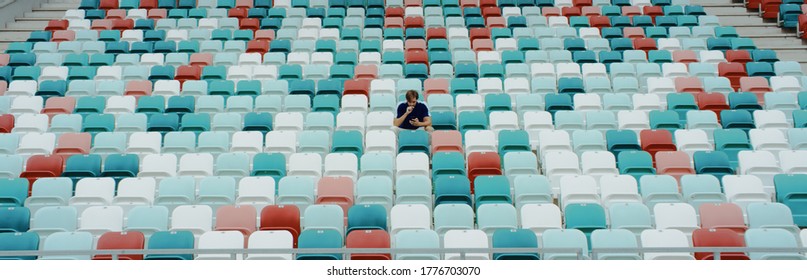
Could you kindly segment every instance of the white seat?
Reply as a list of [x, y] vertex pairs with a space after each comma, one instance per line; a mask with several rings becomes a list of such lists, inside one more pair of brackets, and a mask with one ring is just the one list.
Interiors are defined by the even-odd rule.
[[44, 102], [42, 96], [18, 96], [13, 99], [10, 108], [8, 112], [15, 115], [15, 117], [25, 113], [38, 114], [42, 111]]
[[395, 95], [395, 86], [396, 88], [395, 80], [389, 79], [375, 79], [371, 81], [370, 88], [370, 92], [371, 98], [377, 94], [390, 94]]
[[154, 177], [157, 179], [168, 177], [173, 177], [177, 175], [177, 157], [173, 154], [152, 154], [146, 156], [142, 159], [140, 171], [137, 177]]
[[261, 176], [257, 177], [244, 177], [239, 181], [238, 190], [238, 196], [236, 199], [236, 205], [252, 205], [259, 213], [265, 206], [274, 204], [275, 197], [276, 183], [273, 177], [267, 176]]
[[586, 175], [568, 175], [560, 177], [560, 198], [561, 208], [564, 209], [571, 204], [582, 204], [589, 203], [598, 204], [600, 200], [598, 193], [598, 187], [597, 182], [594, 177]]
[[551, 63], [534, 63], [530, 65], [531, 69], [531, 78], [539, 78], [543, 77], [556, 79], [555, 68]]
[[124, 211], [126, 213], [133, 208], [137, 206], [149, 206], [153, 204], [156, 192], [156, 181], [152, 178], [125, 178], [118, 183], [117, 194], [112, 200], [112, 204], [121, 207]]
[[136, 100], [134, 96], [109, 96], [107, 100], [106, 108], [104, 109], [104, 113], [111, 114], [115, 114], [134, 113], [136, 105]]
[[781, 168], [784, 173], [791, 174], [802, 174], [807, 173], [807, 164], [804, 160], [807, 156], [807, 151], [800, 150], [796, 151], [779, 151], [779, 160]]
[[402, 153], [397, 155], [396, 160], [396, 177], [405, 176], [411, 176], [409, 175], [418, 176], [430, 176], [429, 167], [429, 157], [424, 153]]
[[776, 129], [785, 130], [791, 128], [792, 126], [789, 122], [784, 112], [777, 110], [755, 110], [753, 114], [755, 125], [757, 129]]
[[293, 52], [288, 54], [287, 59], [287, 63], [289, 64], [293, 64], [306, 65], [310, 63], [310, 57], [308, 53], [297, 52]]
[[367, 114], [365, 123], [367, 131], [378, 130], [388, 130], [392, 127], [392, 123], [395, 117], [395, 115], [391, 112], [385, 112], [371, 112]]
[[246, 153], [252, 156], [253, 155], [262, 152], [264, 144], [263, 141], [263, 134], [258, 131], [240, 131], [233, 134], [231, 142], [230, 152], [236, 153], [239, 152]]
[[738, 205], [743, 209], [744, 214], [748, 214], [746, 210], [749, 204], [760, 202], [771, 202], [771, 196], [767, 193], [766, 193], [762, 182], [758, 177], [749, 175], [726, 175], [721, 178], [724, 192], [728, 201]]
[[678, 230], [686, 234], [690, 241], [693, 230], [699, 229], [699, 225], [695, 209], [690, 204], [684, 203], [659, 203], [654, 205], [654, 212], [656, 229], [673, 229]]
[[715, 64], [723, 62], [727, 62], [726, 61], [723, 51], [714, 50], [712, 51], [700, 51], [698, 52], [699, 56], [699, 61], [702, 63], [710, 63]]
[[390, 224], [391, 234], [393, 236], [402, 230], [413, 229], [431, 230], [432, 224], [432, 217], [430, 209], [426, 205], [420, 204], [398, 204], [393, 206], [390, 213]]
[[647, 114], [642, 111], [619, 111], [617, 115], [619, 124], [619, 130], [632, 130], [638, 134], [639, 131], [650, 129], [649, 119]]
[[20, 138], [19, 145], [16, 150], [16, 154], [26, 156], [24, 155], [41, 154], [48, 155], [52, 153], [52, 152], [55, 147], [55, 142], [56, 138], [55, 134], [51, 133], [40, 133], [32, 132], [26, 134]]
[[248, 80], [252, 78], [253, 74], [253, 66], [230, 66], [227, 71], [227, 79], [237, 82], [241, 80]]
[[29, 80], [15, 80], [8, 84], [8, 87], [5, 92], [3, 96], [34, 96], [37, 91], [38, 87], [37, 81]]
[[573, 99], [575, 106], [575, 110], [582, 111], [598, 111], [602, 110], [601, 98], [599, 94], [593, 93], [587, 93], [585, 94], [575, 94]]
[[[686, 64], [682, 63], [662, 63], [662, 69], [664, 77], [673, 79], [679, 77], [688, 77], [689, 73]], [[650, 86], [650, 84], [647, 85]]]
[[684, 130], [680, 129], [675, 131], [676, 144], [679, 151], [685, 151], [691, 158], [696, 151], [709, 151], [714, 150], [705, 131], [698, 129], [692, 129]]
[[498, 134], [502, 130], [520, 130], [518, 116], [515, 111], [494, 111], [489, 114], [489, 121], [491, 130]]
[[[633, 109], [636, 110], [648, 111], [657, 110], [662, 110], [662, 105], [660, 96], [656, 94], [633, 94], [632, 99]], [[669, 92], [676, 92], [674, 90]]]
[[68, 67], [64, 66], [50, 66], [42, 68], [41, 74], [42, 73], [39, 77], [39, 81], [52, 80], [66, 80], [68, 76]]
[[[292, 234], [288, 231], [282, 230], [271, 230], [269, 231], [259, 231], [252, 233], [249, 237], [247, 248], [250, 249], [293, 249], [294, 242]], [[248, 260], [292, 260], [292, 254], [248, 254], [246, 258]]]
[[551, 114], [545, 111], [528, 111], [523, 114], [523, 127], [528, 133], [531, 147], [533, 150], [537, 150], [539, 145], [539, 136], [542, 131], [550, 131], [554, 130], [554, 126]]
[[638, 187], [635, 177], [628, 175], [605, 175], [600, 177], [599, 182], [602, 204], [607, 208], [616, 203], [642, 203], [642, 198], [638, 191]]
[[395, 133], [389, 130], [375, 130], [366, 132], [365, 145], [365, 153], [376, 152], [387, 152], [395, 154], [397, 153], [397, 141]]
[[140, 155], [153, 154], [161, 152], [162, 140], [162, 135], [158, 132], [135, 132], [130, 135], [126, 152]]
[[[197, 245], [197, 249], [243, 249], [245, 243], [243, 234], [237, 231], [209, 231], [201, 235]], [[243, 254], [228, 254], [197, 254], [195, 258], [197, 260], [231, 260], [235, 259], [239, 260], [243, 258]]]
[[354, 153], [331, 153], [325, 156], [323, 176], [336, 177], [347, 177], [355, 181], [358, 179], [358, 159]]
[[[641, 241], [642, 247], [647, 248], [661, 247], [668, 248], [689, 248], [690, 246], [686, 234], [676, 229], [650, 229], [642, 232], [641, 237]], [[691, 253], [679, 252], [668, 252], [666, 253], [644, 253], [644, 260], [695, 260]]]
[[772, 76], [770, 80], [771, 89], [775, 92], [797, 92], [801, 91], [802, 87], [799, 82], [798, 78], [791, 76]]
[[365, 127], [365, 122], [366, 116], [365, 112], [353, 111], [346, 112], [340, 112], [336, 117], [336, 130], [356, 130], [364, 133]]
[[204, 233], [212, 230], [213, 211], [211, 207], [206, 205], [182, 205], [174, 209], [171, 216], [171, 226], [170, 230], [174, 231], [181, 230], [191, 231], [197, 239]]
[[559, 63], [556, 67], [556, 74], [558, 79], [563, 78], [582, 78], [581, 70], [579, 64], [575, 63]]
[[497, 134], [490, 130], [470, 130], [465, 133], [465, 145], [464, 149], [466, 153], [466, 156], [474, 152], [498, 152], [498, 139]]
[[549, 179], [554, 194], [556, 195], [560, 192], [561, 178], [566, 175], [578, 175], [582, 174], [578, 165], [579, 161], [577, 156], [574, 152], [568, 151], [553, 151], [547, 153], [543, 168], [546, 175]]
[[549, 203], [544, 203], [542, 204], [526, 204], [521, 207], [520, 214], [521, 228], [532, 230], [535, 234], [540, 236], [543, 231], [550, 229], [562, 229], [562, 221], [560, 208], [557, 205]]
[[83, 178], [76, 183], [75, 194], [69, 201], [69, 205], [74, 207], [80, 215], [85, 209], [86, 209], [92, 206], [106, 206], [112, 203], [115, 191], [115, 181], [111, 178]]
[[504, 92], [510, 95], [512, 102], [515, 104], [516, 96], [529, 94], [531, 91], [530, 86], [530, 82], [527, 78], [523, 78], [519, 77], [520, 78], [509, 78], [505, 79], [504, 84]]
[[754, 148], [754, 150], [763, 150], [767, 151], [776, 152], [784, 150], [790, 150], [790, 147], [782, 131], [778, 129], [750, 129], [749, 136], [751, 144]]
[[275, 152], [284, 154], [288, 159], [292, 154], [296, 153], [297, 141], [297, 133], [293, 131], [271, 131], [266, 134], [265, 149], [266, 152], [271, 153]]
[[582, 153], [581, 164], [583, 174], [589, 175], [598, 181], [601, 176], [614, 175], [618, 175], [619, 171], [616, 166], [616, 159], [612, 153], [605, 151], [587, 151]]
[[78, 231], [87, 232], [92, 233], [96, 238], [106, 232], [122, 231], [123, 227], [123, 211], [120, 207], [114, 206], [92, 206], [81, 212]]
[[[467, 248], [489, 248], [488, 242], [488, 238], [484, 231], [480, 230], [449, 230], [445, 235], [443, 240], [444, 248], [448, 249]], [[466, 253], [464, 259], [467, 260], [489, 260], [490, 258], [489, 254], [485, 253]], [[458, 260], [463, 259], [459, 253], [445, 253], [445, 260]]]
[[296, 112], [282, 112], [275, 115], [275, 119], [273, 123], [275, 131], [288, 131], [299, 132], [303, 130], [303, 126], [304, 120], [303, 114]]
[[340, 112], [350, 112], [352, 111], [357, 112], [366, 113], [368, 109], [368, 101], [367, 96], [359, 94], [353, 94], [342, 97], [341, 108]]
[[287, 176], [309, 176], [313, 177], [318, 178], [322, 176], [322, 158], [320, 154], [314, 153], [295, 153], [290, 156], [288, 160], [288, 171]]
[[484, 111], [484, 104], [483, 100], [482, 95], [476, 94], [461, 94], [456, 97], [456, 113], [458, 114], [464, 111]]
[[682, 50], [682, 47], [679, 40], [674, 38], [659, 38], [657, 42], [659, 51], [660, 50], [675, 51]]
[[774, 153], [766, 151], [761, 151], [743, 150], [738, 153], [739, 174], [744, 175], [752, 175], [760, 179], [766, 192], [767, 193], [772, 196], [774, 193], [774, 176], [785, 172], [780, 168]]
[[495, 78], [480, 78], [477, 82], [477, 92], [482, 95], [501, 93], [503, 92], [503, 83], [501, 79]]
[[42, 114], [33, 114], [28, 113], [20, 115], [16, 118], [14, 126], [11, 131], [13, 133], [17, 133], [21, 134], [28, 133], [44, 133], [48, 131], [49, 121], [48, 115]]
[[179, 176], [189, 176], [199, 178], [205, 177], [213, 175], [213, 171], [214, 159], [212, 155], [208, 153], [189, 153], [191, 154], [186, 154], [181, 157], [179, 162], [179, 166], [177, 174]]
[[163, 54], [157, 53], [145, 53], [147, 54], [142, 54], [140, 60], [140, 65], [143, 66], [161, 66], [165, 63], [165, 58]]
[[570, 152], [573, 151], [569, 134], [565, 131], [561, 130], [541, 130], [538, 137], [540, 156], [539, 160], [543, 161], [547, 153], [555, 151], [566, 151]]
[[273, 80], [278, 78], [278, 70], [277, 66], [271, 65], [260, 65], [256, 66], [253, 66], [252, 71], [252, 78], [259, 80]]
[[[141, 30], [124, 30], [122, 33], [120, 41], [127, 42], [139, 42], [143, 41], [144, 37], [144, 32]], [[210, 28], [213, 29], [215, 28]]]

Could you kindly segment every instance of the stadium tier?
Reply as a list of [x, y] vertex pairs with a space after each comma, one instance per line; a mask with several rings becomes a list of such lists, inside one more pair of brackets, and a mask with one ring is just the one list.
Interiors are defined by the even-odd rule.
[[[774, 50], [757, 48], [755, 42], [686, 0], [84, 0], [22, 41], [8, 43], [0, 63], [0, 259], [460, 259], [716, 259], [714, 251], [699, 248], [731, 247], [737, 251], [720, 252], [720, 259], [805, 259], [807, 224], [807, 81], [799, 62], [780, 60]], [[410, 130], [394, 127], [408, 91], [416, 91], [430, 113], [430, 129]], [[748, 1], [748, 8], [761, 7], [763, 17], [780, 17], [785, 27], [801, 26], [802, 1]], [[377, 253], [349, 253], [361, 248], [380, 249]]]

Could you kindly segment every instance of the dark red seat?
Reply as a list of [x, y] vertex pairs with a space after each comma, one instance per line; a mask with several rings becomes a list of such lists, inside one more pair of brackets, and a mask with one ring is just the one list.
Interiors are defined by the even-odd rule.
[[[725, 229], [698, 229], [693, 232], [692, 239], [694, 247], [746, 247], [743, 236], [731, 230]], [[719, 254], [719, 260], [749, 260], [749, 258], [746, 254], [739, 252], [725, 252]], [[715, 260], [714, 252], [696, 252], [694, 257], [698, 260]]]
[[121, 31], [125, 30], [129, 30], [134, 28], [134, 20], [130, 19], [116, 19], [118, 20], [113, 20], [113, 30], [121, 30]]
[[[362, 248], [383, 249], [390, 248], [390, 236], [385, 230], [353, 230], [347, 234], [346, 241], [346, 248]], [[350, 259], [353, 260], [391, 260], [391, 254], [375, 253], [358, 253], [356, 254], [351, 254]]]
[[201, 77], [202, 67], [195, 65], [184, 65], [178, 67], [176, 71], [175, 79], [183, 83], [188, 80], [199, 80]]
[[405, 28], [423, 28], [425, 24], [425, 21], [423, 17], [417, 16], [409, 16], [404, 18], [404, 24]]
[[573, 0], [572, 2], [575, 7], [592, 6], [592, 0]]
[[779, 15], [780, 6], [783, 2], [780, 0], [762, 0], [760, 5], [762, 18], [767, 19], [777, 19]]
[[473, 152], [468, 155], [467, 161], [468, 163], [468, 177], [471, 183], [471, 191], [473, 194], [474, 188], [474, 181], [477, 176], [492, 175], [502, 175], [501, 158], [497, 152]]
[[748, 0], [746, 1], [745, 1], [747, 10], [748, 9], [754, 10], [758, 10], [759, 9], [759, 5], [763, 2], [760, 0]]
[[739, 63], [718, 63], [718, 70], [719, 76], [725, 77], [729, 79], [733, 88], [737, 91], [740, 87], [740, 78], [748, 76], [746, 71], [744, 65]]
[[151, 9], [158, 8], [158, 0], [140, 0], [139, 8], [144, 9]]
[[401, 7], [388, 7], [387, 9], [386, 7], [385, 16], [388, 17], [404, 17], [405, 13], [405, 9]]
[[50, 20], [45, 28], [46, 32], [47, 31], [66, 30], [69, 26], [69, 24], [68, 20]]
[[[98, 240], [96, 248], [98, 250], [143, 250], [145, 246], [145, 236], [140, 231], [127, 231], [123, 232], [108, 232], [103, 234]], [[117, 256], [119, 260], [143, 260], [143, 255], [129, 254], [125, 255], [119, 255]], [[92, 259], [95, 260], [111, 260], [113, 259], [111, 255], [94, 255]]]
[[300, 211], [298, 207], [294, 205], [270, 205], [263, 208], [260, 215], [260, 231], [271, 230], [284, 230], [289, 232], [292, 234], [294, 242], [294, 248], [297, 248], [297, 243], [298, 237], [301, 231], [300, 215]]
[[254, 18], [243, 18], [239, 20], [239, 25], [240, 29], [245, 30], [251, 30], [255, 31], [259, 29], [260, 29], [260, 19]]
[[656, 39], [650, 38], [639, 38], [637, 39], [633, 39], [634, 47], [637, 50], [641, 50], [647, 52], [658, 49], [657, 48], [656, 41]]
[[491, 33], [489, 28], [471, 28], [469, 31], [469, 37], [470, 41], [473, 41], [477, 39], [491, 39]]
[[482, 7], [496, 7], [497, 5], [497, 0], [479, 0], [479, 6]]
[[579, 16], [583, 15], [580, 7], [562, 7], [561, 10], [562, 15], [566, 17]]
[[690, 174], [695, 174], [695, 171], [691, 164], [690, 157], [686, 152], [680, 151], [660, 151], [655, 154], [655, 163], [658, 173], [672, 176], [679, 180], [682, 176]]
[[74, 97], [52, 97], [47, 99], [45, 103], [45, 107], [41, 111], [42, 114], [47, 114], [51, 118], [56, 115], [61, 114], [68, 114], [72, 113], [75, 107], [76, 101]]
[[600, 15], [598, 16], [593, 16], [589, 18], [589, 22], [591, 27], [600, 28], [600, 29], [604, 28], [609, 27], [611, 26], [610, 19], [608, 16], [604, 16]]
[[92, 138], [90, 133], [64, 133], [59, 136], [57, 143], [57, 145], [53, 151], [53, 154], [61, 156], [66, 160], [69, 156], [77, 154], [89, 154], [91, 146]]
[[718, 204], [707, 203], [699, 205], [699, 208], [701, 227], [705, 229], [728, 229], [740, 234], [744, 234], [747, 228], [743, 215], [743, 211], [737, 204], [731, 203], [722, 203]]
[[447, 39], [447, 32], [445, 28], [443, 27], [435, 27], [433, 28], [428, 28], [427, 31], [427, 40], [436, 39]]
[[246, 53], [258, 53], [265, 54], [269, 49], [270, 43], [269, 41], [261, 40], [252, 40], [248, 42], [247, 41], [247, 46]]
[[216, 218], [215, 231], [240, 231], [244, 236], [248, 236], [257, 230], [256, 220], [257, 222], [257, 213], [255, 208], [250, 205], [226, 205], [228, 206], [223, 206], [217, 209], [216, 214]]
[[235, 18], [243, 19], [248, 17], [248, 9], [244, 8], [233, 8], [228, 11], [228, 17]]
[[62, 174], [63, 170], [64, 159], [60, 156], [42, 155], [33, 155], [27, 160], [25, 171], [20, 174], [20, 178], [25, 178], [29, 180], [29, 187], [38, 179], [41, 178], [58, 177]]
[[15, 119], [13, 115], [11, 114], [2, 114], [4, 115], [0, 115], [0, 133], [10, 133], [13, 128], [14, 128], [15, 124]]
[[371, 79], [353, 79], [344, 81], [344, 90], [343, 95], [354, 94], [362, 94], [368, 96], [370, 89]]
[[408, 64], [428, 64], [428, 53], [424, 51], [416, 50], [412, 50], [414, 51], [406, 51], [405, 56], [405, 62]]
[[696, 95], [698, 105], [700, 110], [709, 110], [714, 112], [717, 116], [719, 121], [720, 115], [721, 110], [729, 110], [730, 108], [727, 102], [725, 94], [719, 93], [707, 93], [705, 94], [700, 94]]
[[100, 0], [99, 5], [99, 9], [103, 9], [107, 10], [111, 9], [115, 9], [119, 8], [119, 5], [118, 0]]
[[803, 39], [807, 39], [807, 32], [804, 32], [804, 30], [807, 30], [807, 14], [802, 14], [798, 16], [798, 26], [799, 34], [796, 35], [800, 36]]
[[675, 80], [676, 92], [686, 92], [694, 94], [698, 94], [705, 93], [701, 80], [697, 77], [676, 77]]
[[752, 60], [751, 55], [747, 50], [727, 50], [725, 53], [725, 57], [727, 61], [727, 62], [731, 62], [740, 63], [744, 65], [749, 62], [753, 62], [753, 58]]
[[660, 6], [644, 6], [643, 9], [643, 14], [649, 16], [655, 20], [656, 15], [657, 16], [664, 16], [663, 8]]
[[642, 130], [640, 133], [640, 137], [642, 146], [642, 150], [648, 152], [651, 156], [655, 158], [656, 153], [662, 151], [676, 151], [677, 149], [673, 141], [670, 131], [663, 129], [657, 129], [653, 130]]
[[501, 9], [498, 7], [486, 7], [482, 8], [482, 13], [483, 17], [487, 18], [488, 17], [497, 16], [497, 17], [502, 15], [501, 13]]

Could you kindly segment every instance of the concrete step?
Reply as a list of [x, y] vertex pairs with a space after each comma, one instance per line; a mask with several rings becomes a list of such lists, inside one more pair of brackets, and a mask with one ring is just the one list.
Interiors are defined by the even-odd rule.
[[78, 3], [43, 3], [40, 8], [35, 8], [32, 10], [37, 11], [55, 11], [62, 10], [62, 11], [70, 9], [75, 9], [78, 7]]
[[11, 42], [15, 42], [26, 41], [30, 35], [30, 31], [3, 31], [1, 32], [0, 33], [0, 42], [11, 43]]
[[49, 20], [56, 19], [60, 19], [64, 16], [65, 10], [58, 10], [56, 11], [34, 11], [32, 12], [24, 13], [23, 17], [17, 18], [16, 20], [26, 19], [30, 20], [45, 19]]
[[20, 22], [14, 22], [7, 24], [6, 28], [2, 29], [1, 31], [34, 31], [43, 30], [47, 25], [47, 21], [24, 21]]

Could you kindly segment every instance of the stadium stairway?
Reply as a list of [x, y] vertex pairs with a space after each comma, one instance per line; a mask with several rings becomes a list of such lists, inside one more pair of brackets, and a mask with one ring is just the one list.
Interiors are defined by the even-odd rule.
[[695, 5], [703, 5], [707, 14], [718, 16], [722, 25], [727, 26], [734, 26], [740, 36], [753, 39], [757, 47], [761, 49], [770, 49], [775, 51], [781, 60], [789, 61], [796, 61], [800, 63], [803, 70], [807, 70], [807, 45], [804, 40], [797, 38], [795, 29], [783, 29], [778, 26], [775, 20], [765, 20], [760, 17], [756, 11], [747, 10], [743, 6], [743, 2], [739, 0], [692, 0], [691, 3]]
[[49, 0], [42, 4], [39, 8], [35, 8], [31, 11], [25, 13], [21, 16], [17, 17], [15, 21], [7, 23], [3, 28], [0, 28], [0, 51], [5, 51], [10, 43], [17, 41], [25, 41], [29, 36], [31, 31], [43, 30], [47, 25], [49, 20], [62, 19], [66, 10], [77, 8], [81, 0]]

